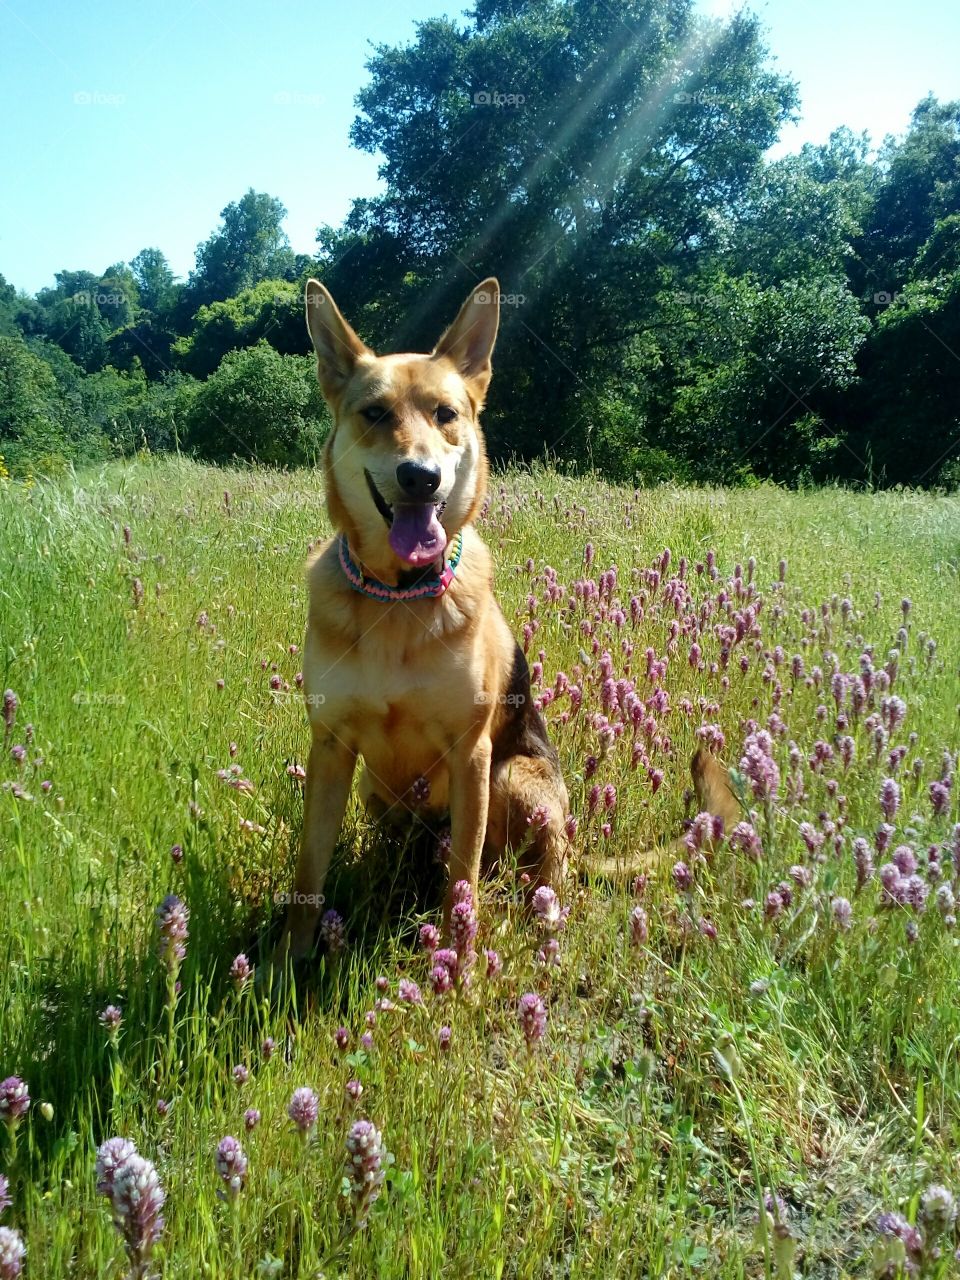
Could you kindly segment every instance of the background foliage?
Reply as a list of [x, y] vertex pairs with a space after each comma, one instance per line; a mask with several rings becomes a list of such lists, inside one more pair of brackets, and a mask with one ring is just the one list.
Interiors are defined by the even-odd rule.
[[[839, 128], [828, 142], [773, 161], [764, 157], [799, 104], [797, 87], [773, 70], [756, 17], [703, 20], [686, 0], [632, 0], [613, 8], [580, 0], [479, 0], [466, 19], [422, 22], [408, 46], [375, 48], [352, 132], [354, 144], [381, 157], [382, 194], [355, 202], [342, 227], [320, 227], [313, 258], [291, 252], [278, 199], [252, 190], [224, 208], [187, 281], [178, 281], [156, 246], [101, 271], [63, 270], [33, 298], [0, 279], [0, 334], [7, 394], [0, 412], [0, 448], [13, 471], [46, 470], [110, 452], [176, 447], [211, 457], [293, 463], [310, 452], [326, 426], [318, 401], [303, 398], [297, 362], [232, 361], [214, 391], [200, 390], [234, 352], [266, 343], [284, 358], [308, 353], [299, 299], [306, 276], [321, 275], [367, 341], [381, 349], [429, 349], [469, 287], [492, 272], [502, 281], [504, 326], [486, 424], [497, 457], [552, 455], [565, 467], [592, 465], [630, 483], [679, 480], [953, 484], [960, 469], [960, 102], [921, 101], [906, 134], [871, 150], [868, 139]], [[238, 430], [244, 396], [259, 404], [268, 372], [276, 409]], [[216, 420], [227, 382], [232, 388], [223, 420]]]

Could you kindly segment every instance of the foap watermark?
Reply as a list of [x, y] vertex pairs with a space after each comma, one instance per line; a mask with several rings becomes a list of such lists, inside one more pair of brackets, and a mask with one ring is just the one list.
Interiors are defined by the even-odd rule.
[[672, 301], [675, 305], [688, 306], [704, 306], [719, 307], [725, 305], [729, 305], [730, 299], [719, 293], [699, 293], [674, 290], [670, 295]]
[[124, 706], [127, 700], [124, 694], [117, 692], [107, 692], [92, 690], [78, 690], [72, 696], [71, 701], [78, 706]]
[[725, 106], [730, 104], [731, 99], [712, 90], [702, 89], [694, 92], [678, 91], [673, 96], [673, 102], [677, 105], [683, 105], [704, 107], [713, 106]]
[[473, 94], [472, 102], [475, 107], [517, 108], [525, 105], [526, 99], [525, 94], [515, 93], [504, 93], [498, 90], [478, 90]]
[[501, 705], [518, 707], [526, 704], [526, 696], [520, 692], [496, 693], [484, 690], [475, 692], [474, 699], [475, 705]]
[[326, 100], [325, 95], [317, 93], [306, 93], [298, 91], [281, 90], [274, 93], [273, 100], [274, 105], [317, 108], [325, 104]]
[[275, 702], [281, 702], [287, 700], [292, 700], [305, 705], [309, 708], [323, 706], [326, 702], [326, 696], [321, 693], [305, 693], [299, 688], [271, 688], [270, 693]]
[[318, 909], [325, 905], [326, 899], [324, 894], [308, 894], [295, 889], [291, 891], [278, 891], [273, 894], [273, 901], [275, 906], [305, 906]]
[[86, 306], [96, 305], [101, 306], [120, 306], [126, 301], [125, 295], [119, 291], [104, 292], [100, 291], [79, 291], [70, 296], [70, 300], [75, 303]]
[[526, 298], [524, 294], [502, 293], [495, 293], [484, 290], [479, 290], [473, 295], [475, 303], [482, 304], [498, 303], [502, 307], [518, 307], [525, 304]]
[[81, 106], [101, 106], [117, 108], [125, 104], [126, 100], [125, 94], [107, 92], [100, 90], [79, 90], [73, 93], [73, 104]]

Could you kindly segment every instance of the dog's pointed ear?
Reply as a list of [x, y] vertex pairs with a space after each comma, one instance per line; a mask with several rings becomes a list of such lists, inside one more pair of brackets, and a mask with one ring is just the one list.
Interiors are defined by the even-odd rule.
[[325, 397], [336, 396], [348, 380], [360, 356], [371, 353], [342, 315], [327, 288], [316, 279], [310, 278], [305, 285], [305, 306], [307, 327], [318, 359], [318, 378]]
[[454, 322], [443, 334], [432, 353], [434, 357], [446, 357], [452, 361], [464, 379], [474, 385], [478, 400], [482, 401], [492, 374], [491, 357], [498, 331], [500, 288], [498, 279], [491, 277], [478, 284], [464, 304]]

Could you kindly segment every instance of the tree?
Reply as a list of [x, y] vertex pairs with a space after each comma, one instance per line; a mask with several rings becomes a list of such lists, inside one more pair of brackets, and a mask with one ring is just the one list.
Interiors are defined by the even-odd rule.
[[789, 482], [825, 477], [838, 469], [837, 456], [844, 443], [824, 411], [833, 396], [851, 386], [855, 376], [855, 357], [869, 326], [845, 283], [830, 277], [796, 280], [765, 288], [746, 277], [720, 278], [708, 293], [688, 300], [699, 312], [696, 325], [687, 327], [691, 337], [690, 354], [670, 417], [670, 428], [689, 456], [696, 456], [699, 476], [719, 481], [762, 475]]
[[46, 313], [46, 333], [55, 342], [87, 372], [99, 370], [105, 364], [107, 353], [106, 338], [107, 334], [96, 300], [98, 282], [96, 280], [92, 288], [80, 291], [55, 303]]
[[282, 224], [287, 212], [281, 202], [268, 194], [255, 192], [251, 187], [239, 201], [227, 205], [221, 212], [222, 224], [197, 250], [196, 264], [184, 293], [182, 307], [188, 319], [201, 306], [231, 297], [265, 279], [272, 278], [290, 279], [294, 273], [295, 260]]
[[130, 324], [140, 308], [139, 290], [132, 270], [124, 263], [117, 263], [107, 268], [98, 283], [95, 299], [105, 328], [109, 333]]
[[880, 182], [860, 247], [864, 263], [861, 290], [870, 301], [879, 293], [881, 306], [905, 284], [921, 246], [930, 238], [938, 221], [960, 212], [960, 101], [941, 103], [929, 95], [915, 109], [907, 135], [901, 140], [887, 138], [880, 155]]
[[735, 273], [751, 274], [765, 285], [806, 276], [844, 276], [855, 251], [854, 245], [870, 208], [874, 170], [867, 158], [868, 140], [844, 129], [836, 131], [825, 146], [805, 145], [799, 153], [765, 164], [757, 170], [728, 229], [729, 251], [724, 257], [725, 268]]
[[429, 348], [467, 287], [486, 274], [498, 274], [505, 293], [504, 326], [487, 423], [496, 453], [537, 453], [545, 447], [577, 453], [632, 340], [662, 322], [656, 295], [689, 274], [697, 257], [713, 244], [795, 101], [794, 87], [768, 69], [756, 20], [741, 16], [723, 25], [697, 19], [686, 0], [630, 0], [615, 7], [579, 0], [481, 0], [464, 28], [442, 19], [422, 23], [411, 46], [376, 49], [351, 136], [362, 150], [383, 153], [384, 196], [356, 202], [324, 279], [336, 294], [364, 287], [357, 263], [406, 264], [389, 297], [364, 299], [374, 342], [382, 320], [405, 315], [398, 331], [381, 337], [406, 350]]
[[129, 263], [138, 289], [141, 307], [155, 315], [161, 314], [168, 310], [175, 300], [176, 290], [176, 278], [164, 254], [157, 248], [144, 248]]
[[0, 337], [0, 450], [7, 468], [13, 474], [24, 474], [30, 471], [57, 471], [69, 460], [79, 461], [104, 454], [105, 444], [78, 413], [75, 398], [65, 395], [52, 366], [30, 349], [21, 337]]

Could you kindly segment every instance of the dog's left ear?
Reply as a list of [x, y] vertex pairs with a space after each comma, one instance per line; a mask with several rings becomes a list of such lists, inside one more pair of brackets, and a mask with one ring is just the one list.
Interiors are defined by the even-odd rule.
[[456, 319], [439, 340], [432, 353], [434, 357], [446, 357], [454, 363], [463, 378], [472, 385], [478, 400], [482, 402], [492, 374], [491, 356], [496, 339], [499, 321], [500, 286], [496, 278], [490, 277], [478, 285], [463, 305]]

